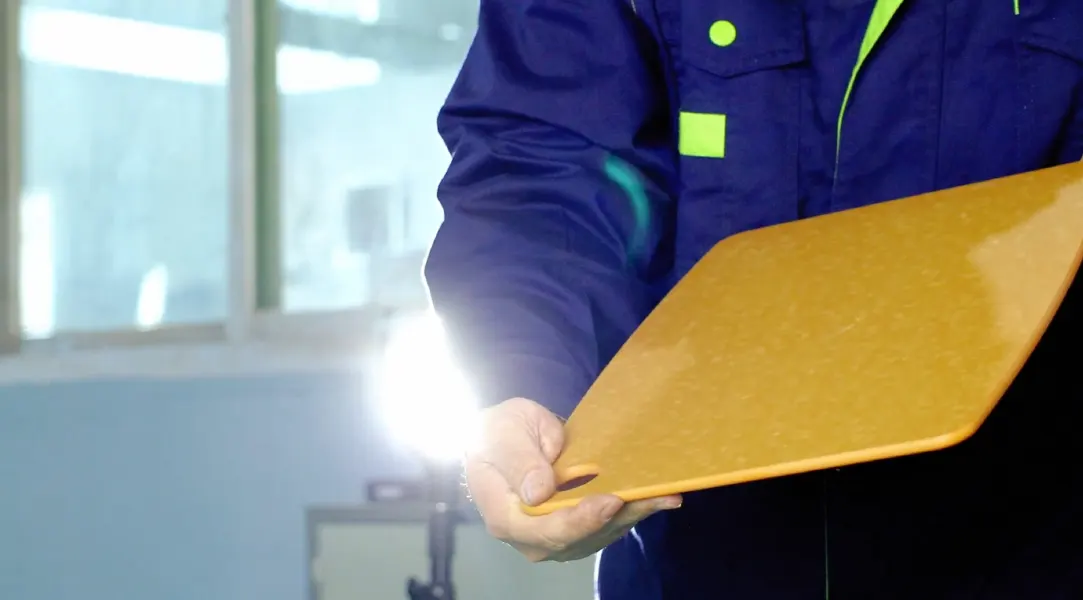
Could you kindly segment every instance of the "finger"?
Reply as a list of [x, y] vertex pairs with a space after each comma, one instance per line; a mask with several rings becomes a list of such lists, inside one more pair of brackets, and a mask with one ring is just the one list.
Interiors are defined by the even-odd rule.
[[515, 491], [511, 489], [504, 477], [489, 463], [476, 460], [467, 460], [464, 466], [467, 488], [469, 495], [485, 522], [491, 535], [505, 541], [510, 537], [509, 516], [509, 506], [514, 505], [518, 510], [520, 501]]
[[602, 532], [613, 520], [623, 506], [623, 502], [615, 496], [595, 496], [584, 500], [575, 506], [558, 510], [550, 514], [538, 517], [530, 517], [521, 512], [508, 518], [514, 540], [510, 542], [529, 559], [535, 561], [551, 560], [565, 553], [574, 552], [588, 540]]
[[502, 475], [487, 463], [472, 461], [466, 464], [467, 484], [474, 502], [482, 516], [491, 535], [517, 547], [525, 554], [547, 554], [559, 551], [601, 530], [623, 508], [623, 503], [616, 496], [596, 496], [585, 499], [574, 507], [562, 509], [548, 515], [530, 516], [523, 512], [518, 495], [509, 488]]
[[665, 497], [623, 504], [618, 512], [597, 530], [571, 543], [557, 545], [555, 549], [549, 551], [545, 556], [537, 560], [564, 562], [578, 560], [593, 555], [627, 534], [633, 527], [646, 518], [658, 512], [675, 508], [680, 505], [680, 497]]
[[565, 561], [576, 560], [593, 554], [622, 536], [636, 524], [656, 512], [673, 508], [680, 505], [680, 497], [676, 496], [645, 500], [624, 504], [618, 497], [605, 495], [588, 497], [574, 507], [559, 510], [549, 515], [534, 517], [522, 513], [517, 495], [508, 488], [502, 476], [489, 465], [484, 463], [467, 464], [467, 479], [472, 495], [491, 535], [511, 545], [532, 561]]
[[629, 502], [625, 504], [618, 514], [614, 516], [612, 523], [614, 527], [631, 527], [650, 516], [658, 512], [677, 509], [682, 505], [682, 496], [675, 495]]
[[626, 535], [633, 529], [634, 525], [625, 525], [617, 528], [612, 522], [599, 533], [559, 553], [554, 553], [540, 560], [547, 562], [574, 562], [592, 556], [603, 550]]
[[552, 496], [556, 489], [556, 483], [551, 464], [559, 454], [563, 445], [563, 425], [557, 417], [539, 405], [527, 400], [510, 400], [493, 409], [486, 419], [483, 434], [484, 441], [479, 458], [493, 466], [505, 479], [509, 487], [516, 492], [521, 500], [530, 505], [537, 505]]

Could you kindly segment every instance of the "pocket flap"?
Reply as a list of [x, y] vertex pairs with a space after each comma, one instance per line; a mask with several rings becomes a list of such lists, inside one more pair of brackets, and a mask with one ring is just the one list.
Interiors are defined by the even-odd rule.
[[683, 0], [681, 32], [681, 59], [689, 65], [726, 78], [758, 70], [776, 68], [805, 61], [806, 53], [803, 11], [797, 3], [787, 0], [737, 0], [731, 1]]

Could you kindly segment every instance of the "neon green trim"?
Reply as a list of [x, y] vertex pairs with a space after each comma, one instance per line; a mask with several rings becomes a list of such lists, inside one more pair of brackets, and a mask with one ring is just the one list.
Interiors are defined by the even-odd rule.
[[725, 47], [735, 43], [737, 36], [737, 30], [733, 23], [729, 21], [721, 20], [713, 23], [708, 33], [713, 44], [720, 47]]
[[1019, 16], [1020, 12], [1020, 0], [1014, 0], [1014, 14]]
[[863, 38], [857, 61], [854, 66], [852, 72], [839, 113], [837, 122], [836, 145], [836, 169], [838, 160], [838, 153], [841, 146], [841, 138], [844, 115], [858, 75], [864, 63], [881, 37], [904, 0], [877, 0]]
[[679, 116], [679, 153], [684, 156], [721, 159], [725, 157], [726, 133], [726, 114], [710, 114], [686, 112], [681, 112]]

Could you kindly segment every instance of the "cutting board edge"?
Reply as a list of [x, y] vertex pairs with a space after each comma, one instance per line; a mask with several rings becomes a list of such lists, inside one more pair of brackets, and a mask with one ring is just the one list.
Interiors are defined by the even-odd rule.
[[[802, 474], [943, 450], [960, 444], [974, 435], [986, 419], [987, 415], [975, 423], [952, 432], [914, 441], [796, 461], [732, 472], [726, 474], [686, 479], [670, 483], [636, 487], [613, 493], [626, 502], [642, 500], [793, 475]], [[572, 508], [587, 496], [575, 496], [556, 500], [533, 506], [521, 504], [522, 511], [530, 516], [544, 516], [565, 508]]]

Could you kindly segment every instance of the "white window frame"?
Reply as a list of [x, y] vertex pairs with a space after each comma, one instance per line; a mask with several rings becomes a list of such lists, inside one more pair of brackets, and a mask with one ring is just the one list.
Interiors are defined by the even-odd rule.
[[[229, 0], [230, 108], [229, 196], [228, 311], [224, 322], [218, 324], [170, 326], [144, 331], [61, 332], [45, 340], [22, 340], [19, 305], [19, 210], [22, 194], [22, 86], [19, 32], [21, 0], [0, 3], [0, 173], [0, 241], [7, 251], [0, 263], [0, 385], [106, 379], [218, 377], [353, 370], [361, 369], [382, 346], [386, 327], [397, 313], [425, 310], [426, 306], [365, 306], [352, 310], [294, 314], [258, 307], [258, 289], [278, 289], [278, 231], [271, 240], [259, 240], [257, 217], [260, 210], [277, 211], [277, 148], [278, 116], [265, 95], [277, 96], [273, 65], [278, 43], [275, 22], [279, 3], [260, 0]], [[271, 164], [260, 164], [260, 147]], [[261, 261], [275, 263], [260, 270]]]

